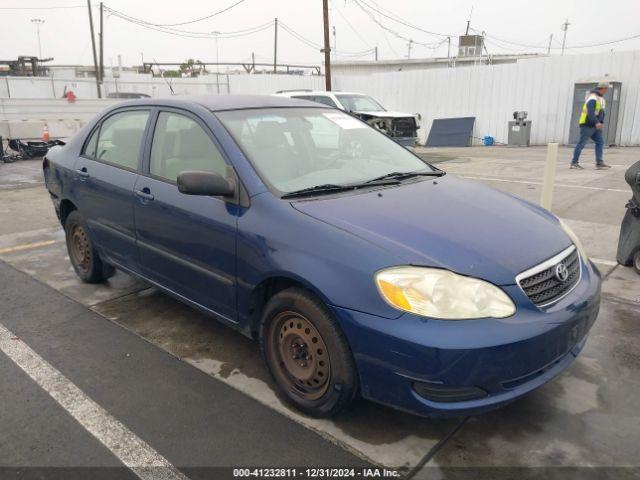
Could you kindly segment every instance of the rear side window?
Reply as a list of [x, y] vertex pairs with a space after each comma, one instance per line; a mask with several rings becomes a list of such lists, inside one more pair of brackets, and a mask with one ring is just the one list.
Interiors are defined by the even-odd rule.
[[[146, 125], [150, 112], [137, 110], [118, 113], [107, 118], [102, 124], [99, 134], [95, 159], [133, 170], [137, 170], [140, 149]], [[93, 139], [87, 144], [88, 148]]]
[[99, 127], [94, 130], [88, 142], [86, 143], [85, 148], [82, 154], [90, 158], [95, 158], [96, 154], [96, 149], [99, 132], [100, 128]]
[[167, 112], [161, 112], [158, 117], [154, 133], [151, 151], [150, 166], [150, 173], [155, 176], [175, 182], [179, 173], [186, 171], [202, 171], [218, 173], [225, 177], [227, 164], [216, 146], [211, 139], [198, 123], [189, 117], [179, 114]]

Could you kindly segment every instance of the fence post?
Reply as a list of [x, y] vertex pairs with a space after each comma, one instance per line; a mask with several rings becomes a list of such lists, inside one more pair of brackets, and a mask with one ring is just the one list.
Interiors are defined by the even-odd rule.
[[543, 184], [541, 200], [541, 205], [548, 210], [551, 210], [553, 198], [553, 191], [555, 179], [558, 151], [558, 143], [549, 143], [547, 149], [547, 154], [545, 163]]

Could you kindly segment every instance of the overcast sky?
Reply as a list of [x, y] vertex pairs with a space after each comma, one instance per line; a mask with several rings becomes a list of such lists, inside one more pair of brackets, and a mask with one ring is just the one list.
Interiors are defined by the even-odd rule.
[[[406, 21], [424, 30], [454, 36], [451, 51], [455, 51], [456, 36], [463, 33], [472, 7], [471, 27], [488, 34], [487, 46], [489, 53], [545, 52], [552, 33], [554, 49], [560, 47], [562, 39], [561, 25], [567, 17], [570, 23], [567, 36], [567, 47], [604, 42], [640, 34], [640, 0], [611, 0], [604, 2], [589, 0], [538, 0], [534, 2], [517, 0], [360, 0], [393, 18]], [[0, 59], [12, 59], [20, 55], [38, 55], [38, 45], [35, 25], [30, 20], [38, 17], [46, 22], [40, 27], [43, 57], [53, 56], [56, 64], [92, 64], [87, 8], [11, 10], [10, 7], [83, 6], [83, 0], [1, 0], [0, 5]], [[330, 0], [331, 23], [336, 29], [338, 59], [373, 59], [373, 52], [361, 57], [351, 56], [378, 46], [380, 59], [407, 58], [407, 39], [413, 39], [412, 58], [448, 55], [446, 37], [433, 35], [405, 26], [378, 13], [369, 11], [388, 31], [379, 26], [359, 5], [357, 0]], [[142, 53], [146, 61], [183, 61], [186, 57], [215, 62], [217, 41], [212, 38], [185, 38], [159, 32], [133, 24], [108, 14], [105, 18], [105, 65], [116, 64], [119, 53], [125, 65], [140, 64]], [[199, 32], [232, 32], [258, 26], [277, 19], [316, 45], [322, 43], [322, 0], [245, 0], [226, 12], [204, 21], [173, 27], [178, 29]], [[233, 4], [239, 0], [184, 0], [178, 1], [106, 0], [105, 5], [131, 16], [156, 24], [182, 23], [210, 14]], [[245, 36], [218, 39], [220, 61], [247, 61], [255, 51], [256, 61], [272, 62], [274, 27]], [[278, 36], [278, 62], [319, 63], [322, 57], [317, 48], [294, 37], [282, 27]], [[640, 38], [599, 48], [568, 49], [566, 53], [640, 49]], [[505, 41], [537, 46], [541, 48], [522, 47]], [[97, 8], [94, 8], [94, 20], [97, 29]], [[422, 45], [441, 43], [437, 48]]]

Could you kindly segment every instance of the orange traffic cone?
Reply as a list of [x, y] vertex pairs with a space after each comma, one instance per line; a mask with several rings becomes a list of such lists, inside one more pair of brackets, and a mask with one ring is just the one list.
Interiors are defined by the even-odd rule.
[[45, 122], [43, 129], [42, 139], [44, 142], [48, 142], [50, 138], [48, 126]]

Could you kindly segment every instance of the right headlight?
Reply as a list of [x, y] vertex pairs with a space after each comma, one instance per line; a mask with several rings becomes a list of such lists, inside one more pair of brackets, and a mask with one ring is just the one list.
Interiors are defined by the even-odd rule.
[[374, 277], [381, 296], [394, 308], [427, 317], [451, 320], [461, 320], [490, 317], [503, 318], [513, 315], [516, 309], [510, 297], [500, 288], [486, 281], [457, 274], [447, 270], [435, 268], [408, 266], [401, 266], [381, 270]]

